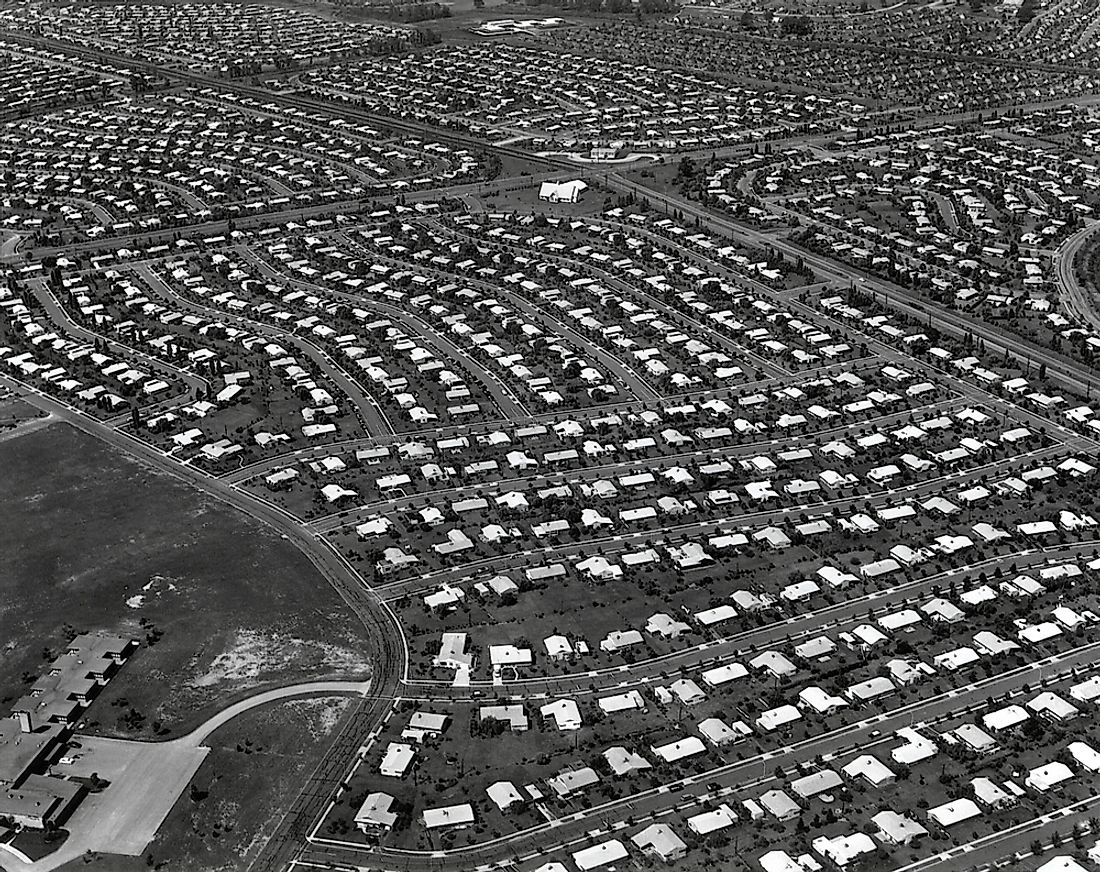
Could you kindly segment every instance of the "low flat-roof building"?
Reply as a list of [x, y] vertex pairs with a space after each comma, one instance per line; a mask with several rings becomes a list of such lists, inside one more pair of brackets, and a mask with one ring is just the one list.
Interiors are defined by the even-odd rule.
[[63, 823], [84, 791], [84, 787], [76, 782], [53, 777], [32, 774], [25, 777], [18, 786], [0, 786], [0, 817], [9, 817], [17, 825], [33, 829], [44, 829], [51, 825]]

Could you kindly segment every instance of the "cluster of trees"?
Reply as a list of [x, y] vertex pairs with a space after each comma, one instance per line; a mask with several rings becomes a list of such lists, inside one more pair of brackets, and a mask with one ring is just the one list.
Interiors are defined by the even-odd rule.
[[813, 34], [813, 24], [810, 18], [805, 15], [796, 15], [794, 16], [787, 16], [782, 19], [781, 26], [782, 33], [785, 35], [798, 36], [808, 36]]

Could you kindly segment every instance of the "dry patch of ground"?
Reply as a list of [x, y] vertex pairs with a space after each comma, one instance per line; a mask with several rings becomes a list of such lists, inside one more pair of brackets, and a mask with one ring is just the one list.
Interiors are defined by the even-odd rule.
[[304, 555], [276, 533], [175, 478], [144, 465], [65, 424], [56, 423], [26, 437], [0, 442], [0, 711], [20, 695], [75, 632], [103, 630], [128, 635], [141, 641], [137, 652], [87, 712], [88, 728], [125, 739], [180, 735], [235, 700], [271, 686], [325, 678], [365, 678], [370, 670], [360, 654], [369, 644], [361, 624]]

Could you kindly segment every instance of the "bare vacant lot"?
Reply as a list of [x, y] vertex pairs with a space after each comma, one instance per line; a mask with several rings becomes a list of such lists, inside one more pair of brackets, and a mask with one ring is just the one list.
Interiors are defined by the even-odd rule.
[[53, 424], [31, 439], [0, 442], [0, 664], [0, 695], [10, 701], [22, 694], [25, 681], [43, 667], [47, 651], [54, 653], [78, 630], [108, 630], [140, 639], [141, 648], [88, 711], [88, 726], [105, 734], [137, 737], [178, 733], [234, 700], [264, 687], [317, 677], [365, 675], [361, 631], [332, 589], [293, 546], [241, 514], [215, 504], [190, 487], [121, 456], [103, 444], [64, 425]]

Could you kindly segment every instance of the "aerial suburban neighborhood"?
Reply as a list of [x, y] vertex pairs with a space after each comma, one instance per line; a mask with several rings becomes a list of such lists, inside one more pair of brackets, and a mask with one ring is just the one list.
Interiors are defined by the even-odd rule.
[[1100, 396], [1100, 123], [1100, 3], [1079, 0], [0, 0], [0, 868], [6, 872], [620, 872], [666, 868], [686, 872], [1100, 872]]

